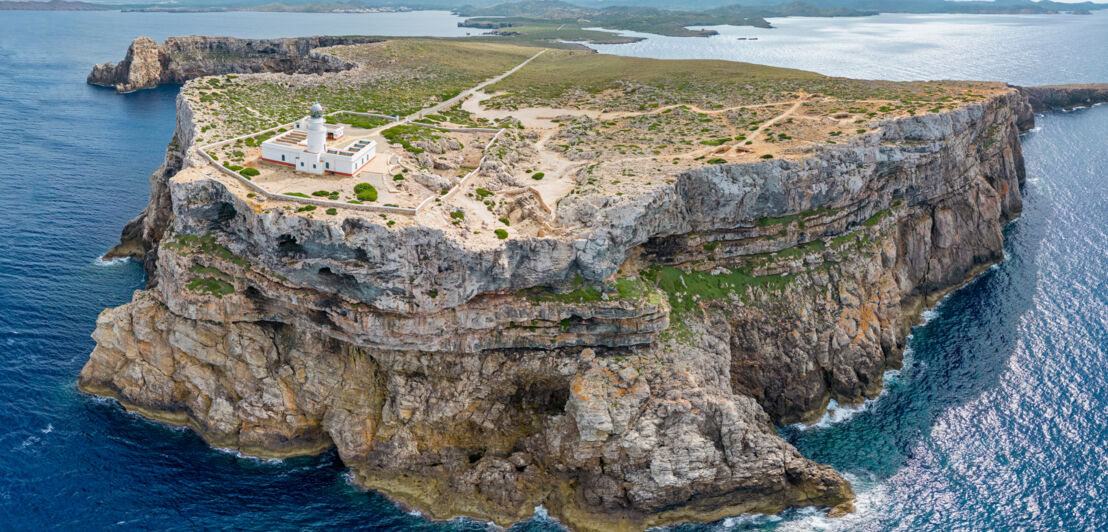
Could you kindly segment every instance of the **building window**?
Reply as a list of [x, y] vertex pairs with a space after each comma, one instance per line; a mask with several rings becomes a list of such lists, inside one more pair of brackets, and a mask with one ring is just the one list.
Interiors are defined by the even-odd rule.
[[317, 165], [313, 163], [313, 169], [316, 169]]
[[286, 159], [285, 155], [283, 153], [281, 156], [281, 161], [285, 161]]
[[328, 169], [330, 168], [329, 163], [330, 162], [325, 162], [325, 168]]

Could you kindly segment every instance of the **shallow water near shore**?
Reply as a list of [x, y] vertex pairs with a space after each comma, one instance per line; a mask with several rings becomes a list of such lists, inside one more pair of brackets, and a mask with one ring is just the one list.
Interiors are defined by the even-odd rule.
[[[146, 205], [149, 173], [160, 164], [173, 129], [175, 86], [123, 95], [83, 84], [92, 63], [119, 60], [137, 35], [219, 34], [254, 37], [364, 33], [465, 34], [446, 13], [373, 15], [25, 13], [0, 16], [0, 147], [0, 286], [0, 512], [0, 529], [293, 529], [484, 530], [486, 523], [462, 519], [433, 524], [349, 483], [335, 454], [286, 460], [260, 460], [209, 448], [191, 432], [150, 422], [107, 401], [77, 393], [74, 380], [94, 344], [89, 337], [100, 309], [125, 302], [145, 282], [139, 263], [96, 261], [118, 238], [120, 227]], [[707, 525], [680, 525], [681, 530], [811, 529], [1098, 528], [1108, 524], [1108, 427], [1108, 186], [1108, 105], [1039, 117], [1037, 130], [1023, 137], [1028, 173], [1023, 217], [1006, 228], [1008, 259], [944, 300], [913, 333], [909, 362], [888, 384], [882, 396], [851, 415], [810, 428], [784, 427], [781, 433], [810, 458], [833, 465], [855, 484], [858, 512], [844, 519], [828, 520], [815, 510], [792, 510], [780, 516], [742, 516]], [[958, 23], [958, 31], [979, 36], [963, 47], [932, 37], [952, 22], [944, 16], [917, 18], [910, 27], [897, 18], [781, 20], [779, 30], [728, 29], [733, 32], [776, 31], [801, 39], [791, 53], [748, 58], [740, 47], [752, 42], [689, 39], [663, 53], [658, 36], [611, 52], [688, 57], [707, 42], [719, 57], [814, 69], [828, 74], [894, 79], [970, 77], [1026, 83], [1108, 82], [1106, 12], [1088, 17], [972, 17]], [[852, 47], [819, 49], [819, 37], [861, 27], [862, 41], [880, 61], [868, 62]], [[537, 517], [516, 529], [557, 529], [551, 520]]]

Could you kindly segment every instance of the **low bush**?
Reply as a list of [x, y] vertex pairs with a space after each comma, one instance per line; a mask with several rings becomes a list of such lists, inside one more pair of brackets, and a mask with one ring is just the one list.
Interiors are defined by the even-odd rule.
[[313, 211], [317, 209], [317, 206], [313, 205], [308, 205], [298, 208], [296, 212], [308, 212]]
[[465, 218], [464, 212], [460, 210], [456, 211], [454, 211], [450, 213], [451, 218], [454, 218], [460, 220]]
[[532, 179], [537, 180], [541, 180], [545, 176], [544, 172], [535, 172], [535, 173], [531, 175]]
[[508, 233], [505, 229], [499, 228], [494, 231], [499, 240], [500, 239], [505, 239], [508, 237]]
[[774, 156], [771, 154], [764, 154], [760, 157], [763, 159], [772, 159]]
[[337, 210], [336, 208], [329, 208], [324, 212], [329, 215], [336, 215], [338, 211]]
[[727, 162], [726, 159], [720, 158], [713, 158], [706, 161], [704, 161], [708, 164], [724, 164]]
[[358, 200], [363, 201], [376, 201], [378, 197], [378, 192], [370, 183], [360, 183], [354, 186], [354, 191]]
[[260, 171], [255, 168], [244, 168], [238, 172], [245, 177], [251, 177], [260, 175]]

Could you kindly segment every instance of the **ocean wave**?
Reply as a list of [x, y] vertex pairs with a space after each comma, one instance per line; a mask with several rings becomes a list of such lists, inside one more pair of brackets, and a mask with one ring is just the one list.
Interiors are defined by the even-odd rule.
[[239, 450], [219, 447], [212, 447], [212, 449], [220, 453], [232, 455], [238, 459], [259, 463], [274, 465], [278, 465], [283, 464], [285, 460], [280, 458], [267, 458], [250, 455]]
[[863, 479], [846, 472], [843, 477], [855, 488], [854, 512], [841, 517], [829, 518], [824, 511], [810, 507], [797, 510], [791, 517], [780, 523], [773, 529], [784, 531], [810, 531], [814, 530], [831, 531], [869, 529], [883, 516], [883, 510], [889, 508], [889, 498], [887, 486], [875, 480]]
[[105, 259], [106, 254], [99, 257], [92, 262], [98, 266], [105, 266], [103, 267], [120, 265], [132, 260], [131, 257], [117, 257], [109, 259]]
[[[790, 428], [802, 431], [817, 429], [824, 429], [849, 420], [858, 414], [863, 412], [887, 395], [890, 386], [899, 381], [904, 371], [915, 364], [914, 351], [910, 346], [904, 349], [902, 364], [899, 369], [891, 369], [883, 372], [882, 388], [877, 396], [864, 400], [861, 404], [840, 406], [835, 399], [831, 399], [823, 416], [818, 421], [808, 424], [802, 423], [790, 424]], [[912, 335], [909, 333], [906, 340], [910, 342]], [[931, 317], [924, 317], [925, 321]]]

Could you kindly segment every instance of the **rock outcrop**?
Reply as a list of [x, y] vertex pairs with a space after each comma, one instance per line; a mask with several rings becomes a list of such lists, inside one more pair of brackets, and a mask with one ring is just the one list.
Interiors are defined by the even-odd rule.
[[179, 84], [205, 75], [243, 74], [267, 72], [296, 73], [318, 73], [345, 70], [355, 66], [330, 55], [311, 52], [316, 48], [348, 44], [377, 42], [382, 39], [367, 37], [335, 37], [325, 36], [279, 39], [242, 39], [226, 37], [187, 36], [168, 38], [161, 46], [148, 37], [139, 37], [132, 42], [124, 59], [119, 63], [95, 64], [87, 79], [88, 84], [113, 87], [119, 92], [129, 92], [156, 87], [161, 84]]
[[1019, 125], [1024, 129], [1034, 128], [1034, 113], [1039, 113], [1055, 110], [1067, 110], [1079, 107], [1085, 107], [1108, 102], [1108, 83], [1094, 84], [1055, 85], [1016, 88], [1024, 95], [1026, 104], [1021, 109]]
[[193, 143], [197, 133], [187, 99], [179, 99], [177, 130], [163, 166], [152, 177], [150, 205], [124, 234], [145, 256], [151, 284], [123, 306], [103, 311], [96, 324], [96, 347], [78, 380], [83, 391], [111, 397], [149, 417], [189, 426], [212, 444], [264, 456], [291, 456], [335, 448], [358, 482], [435, 517], [466, 515], [508, 524], [528, 517], [540, 503], [574, 530], [629, 529], [810, 505], [849, 511], [854, 494], [836, 471], [806, 459], [775, 434], [774, 425], [818, 418], [831, 398], [854, 403], [879, 393], [883, 371], [900, 365], [906, 332], [924, 306], [1003, 257], [1001, 225], [1019, 215], [1024, 172], [1018, 134], [1026, 96], [1013, 89], [947, 112], [889, 120], [852, 142], [821, 148], [802, 159], [708, 166], [684, 172], [671, 184], [621, 198], [567, 198], [557, 205], [557, 217], [570, 234], [508, 240], [495, 247], [473, 247], [417, 224], [391, 230], [352, 215], [338, 222], [257, 209], [203, 166]]

